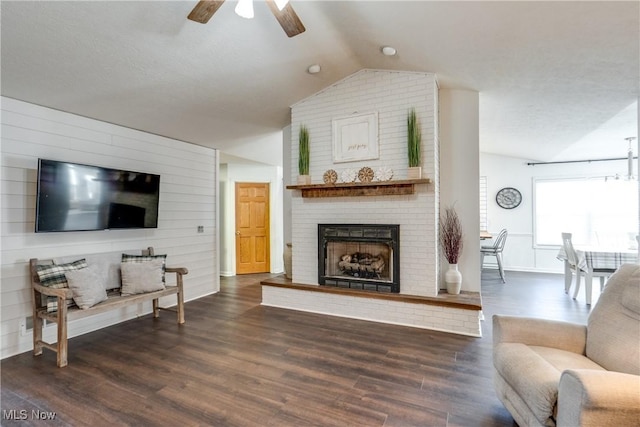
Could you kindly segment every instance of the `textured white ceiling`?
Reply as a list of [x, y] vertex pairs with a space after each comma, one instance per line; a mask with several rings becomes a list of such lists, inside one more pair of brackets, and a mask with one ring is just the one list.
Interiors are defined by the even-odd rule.
[[[273, 164], [281, 163], [280, 130], [289, 123], [290, 105], [363, 68], [436, 72], [441, 87], [470, 89], [480, 92], [481, 151], [545, 161], [625, 155], [624, 137], [637, 135], [640, 57], [640, 3], [636, 1], [539, 2], [377, 1], [291, 1], [308, 31], [289, 40], [262, 0], [255, 0], [255, 19], [245, 20], [234, 14], [235, 2], [228, 0], [205, 26], [185, 19], [197, 1], [140, 1], [1, 2], [1, 95], [203, 145], [219, 148], [230, 154]], [[382, 45], [393, 45], [399, 55], [387, 58], [379, 53]], [[312, 76], [306, 72], [308, 65], [319, 62], [323, 72]]]

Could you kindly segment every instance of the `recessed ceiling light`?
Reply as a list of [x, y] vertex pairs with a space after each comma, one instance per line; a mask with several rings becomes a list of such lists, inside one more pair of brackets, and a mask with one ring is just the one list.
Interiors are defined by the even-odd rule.
[[387, 56], [392, 56], [396, 55], [396, 49], [390, 46], [385, 46], [381, 48], [383, 54]]
[[308, 73], [313, 74], [319, 73], [321, 70], [321, 69], [320, 65], [316, 64], [315, 64], [308, 66]]

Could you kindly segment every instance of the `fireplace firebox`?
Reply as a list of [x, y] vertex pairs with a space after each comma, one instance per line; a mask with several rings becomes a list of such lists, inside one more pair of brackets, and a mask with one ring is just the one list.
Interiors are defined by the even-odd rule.
[[399, 225], [373, 224], [318, 224], [318, 279], [320, 285], [380, 292], [400, 293], [400, 280]]

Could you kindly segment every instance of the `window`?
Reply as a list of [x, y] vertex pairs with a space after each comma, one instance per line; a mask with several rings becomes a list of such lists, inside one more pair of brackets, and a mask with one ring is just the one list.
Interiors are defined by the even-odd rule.
[[534, 233], [536, 246], [561, 245], [561, 232], [569, 232], [573, 234], [572, 239], [574, 244], [629, 248], [636, 247], [636, 236], [638, 232], [639, 217], [638, 198], [638, 182], [613, 179], [595, 178], [578, 178], [574, 179], [542, 179], [534, 180]]
[[480, 176], [480, 230], [488, 230], [487, 207], [487, 176]]

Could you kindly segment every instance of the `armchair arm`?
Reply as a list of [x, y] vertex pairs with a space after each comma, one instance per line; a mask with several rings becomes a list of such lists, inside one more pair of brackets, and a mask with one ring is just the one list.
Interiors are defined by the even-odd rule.
[[557, 426], [573, 426], [590, 427], [613, 426], [627, 426], [636, 425], [640, 419], [640, 376], [612, 371], [586, 370], [565, 370], [561, 376], [558, 392], [558, 403]]
[[559, 349], [579, 354], [584, 354], [586, 346], [586, 338], [587, 330], [585, 325], [560, 321], [524, 317], [497, 315], [493, 315], [493, 342], [494, 348], [500, 343], [504, 342], [517, 343], [521, 343], [526, 345], [541, 346]]

